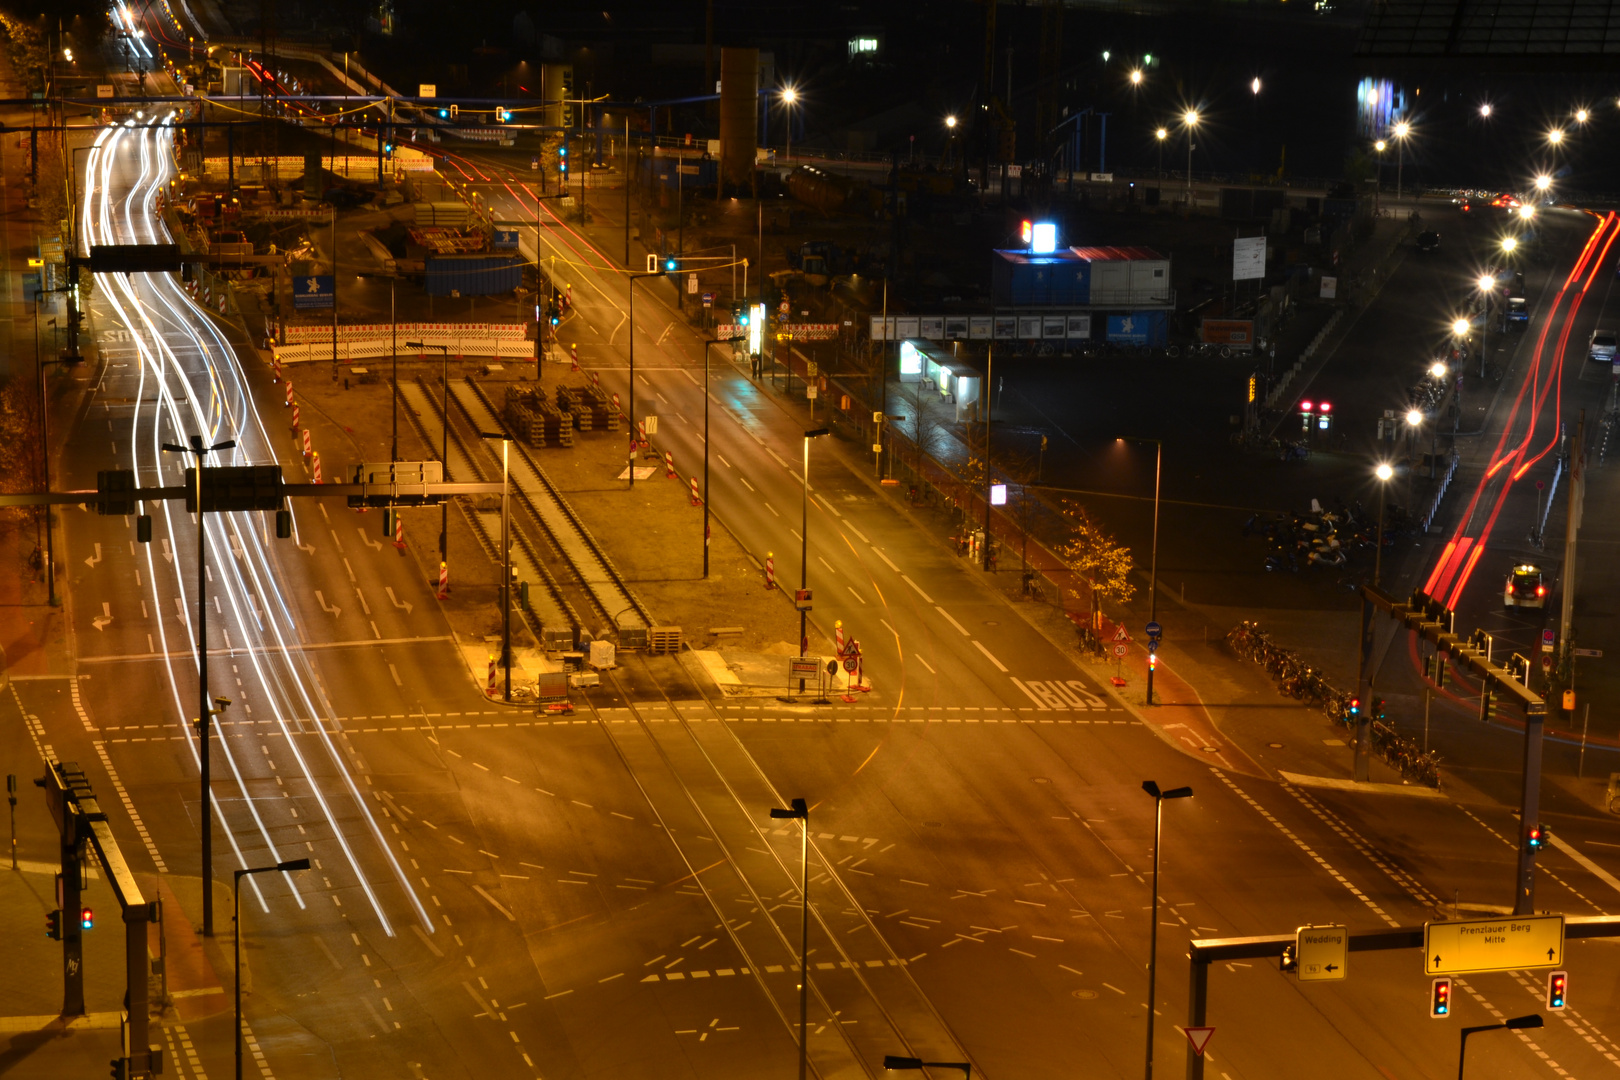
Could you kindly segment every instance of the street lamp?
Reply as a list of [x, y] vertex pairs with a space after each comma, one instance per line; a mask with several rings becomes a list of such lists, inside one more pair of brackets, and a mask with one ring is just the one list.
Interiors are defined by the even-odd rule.
[[786, 143], [785, 160], [791, 161], [792, 107], [796, 104], [798, 97], [796, 89], [790, 86], [783, 89], [780, 95], [786, 117]]
[[[1126, 437], [1116, 440], [1120, 442], [1153, 443], [1156, 448], [1153, 526], [1150, 560], [1150, 581], [1149, 590], [1150, 612], [1149, 621], [1156, 624], [1156, 566], [1157, 538], [1159, 519], [1163, 443], [1161, 439], [1141, 437]], [[1148, 671], [1146, 690], [1146, 704], [1152, 707], [1153, 701], [1154, 664], [1150, 660]]]
[[1129, 74], [1129, 80], [1133, 87], [1138, 87], [1143, 83], [1144, 75], [1141, 69], [1132, 69]]
[[501, 599], [502, 603], [502, 664], [505, 670], [503, 700], [511, 702], [511, 553], [509, 537], [509, 456], [510, 438], [504, 433], [479, 432], [479, 437], [486, 440], [500, 440], [502, 447], [502, 475], [501, 538], [500, 543], [502, 567]]
[[234, 440], [226, 440], [207, 447], [201, 435], [191, 435], [189, 447], [166, 443], [160, 448], [165, 452], [192, 454], [198, 459], [194, 471], [197, 530], [197, 600], [198, 612], [197, 657], [199, 677], [199, 716], [198, 720], [201, 804], [203, 933], [206, 938], [213, 935], [211, 815], [210, 789], [211, 785], [209, 739], [211, 709], [207, 681], [206, 608], [206, 540], [204, 527], [206, 516], [203, 506], [203, 460], [207, 454], [235, 449]]
[[1483, 118], [1488, 118], [1492, 115], [1493, 109], [1493, 105], [1486, 103], [1481, 105], [1479, 110], [1480, 114]]
[[1253, 94], [1257, 97], [1260, 92], [1261, 88], [1261, 81], [1257, 76], [1251, 80], [1250, 88]]
[[1145, 1080], [1152, 1080], [1153, 1068], [1154, 1001], [1155, 997], [1160, 857], [1162, 825], [1162, 803], [1167, 799], [1180, 799], [1193, 797], [1191, 786], [1185, 786], [1162, 792], [1155, 780], [1142, 781], [1142, 789], [1155, 800], [1155, 831], [1154, 836], [1149, 960], [1148, 965], [1148, 997], [1146, 1041]]
[[1388, 145], [1386, 140], [1380, 139], [1375, 141], [1374, 146], [1377, 157], [1377, 175], [1375, 185], [1375, 217], [1379, 211], [1379, 204], [1381, 192], [1383, 155]]
[[1518, 239], [1512, 236], [1507, 236], [1502, 239], [1500, 246], [1504, 254], [1512, 256], [1518, 244]]
[[1463, 1080], [1467, 1040], [1471, 1034], [1498, 1029], [1517, 1030], [1542, 1028], [1544, 1024], [1543, 1017], [1537, 1013], [1508, 1019], [1503, 1023], [1465, 1027], [1461, 1030], [1458, 1080]]
[[1589, 120], [1590, 116], [1589, 110], [1585, 108], [1580, 108], [1575, 112], [1574, 117], [1577, 123], [1584, 124]]
[[1379, 492], [1379, 513], [1377, 533], [1377, 546], [1375, 552], [1375, 567], [1373, 584], [1376, 588], [1380, 582], [1382, 549], [1384, 543], [1385, 498], [1389, 480], [1394, 476], [1393, 467], [1387, 463], [1380, 463], [1375, 470], [1375, 476], [1380, 481]]
[[1555, 147], [1561, 144], [1565, 135], [1564, 129], [1556, 128], [1548, 130], [1547, 137], [1547, 141]]
[[1416, 447], [1416, 437], [1424, 419], [1424, 414], [1420, 409], [1412, 408], [1407, 413], [1405, 418], [1408, 429], [1409, 451], [1409, 456], [1412, 462], [1415, 463]]
[[[418, 341], [406, 341], [406, 347], [416, 349], [420, 352], [428, 348], [435, 348], [441, 350], [442, 422], [441, 462], [446, 477], [449, 473], [448, 462], [448, 427], [449, 421], [447, 368], [448, 354], [448, 345], [428, 344]], [[441, 503], [441, 530], [439, 538], [439, 546], [441, 561], [447, 563], [448, 516], [448, 500]]]
[[772, 819], [796, 819], [802, 822], [801, 845], [801, 926], [800, 983], [799, 1080], [807, 1080], [808, 1068], [807, 1040], [808, 1036], [808, 981], [807, 958], [808, 924], [808, 826], [809, 814], [807, 802], [802, 797], [791, 800], [790, 808], [771, 808], [769, 814]]
[[1164, 145], [1169, 136], [1169, 132], [1167, 128], [1161, 126], [1156, 129], [1155, 136], [1158, 146], [1158, 168], [1159, 180], [1162, 187], [1163, 176], [1164, 178], [1163, 159]]
[[964, 1071], [964, 1080], [971, 1080], [971, 1063], [933, 1062], [924, 1061], [918, 1058], [889, 1055], [885, 1055], [883, 1064], [884, 1070], [919, 1070], [929, 1068], [958, 1068]]
[[1397, 202], [1402, 200], [1403, 190], [1404, 143], [1411, 133], [1411, 126], [1409, 122], [1403, 120], [1397, 122], [1392, 129], [1392, 133], [1397, 142]]
[[235, 961], [235, 1027], [234, 1040], [235, 1062], [235, 1080], [243, 1080], [241, 977], [240, 973], [241, 959], [240, 896], [242, 878], [249, 875], [272, 872], [281, 872], [285, 873], [310, 869], [310, 861], [307, 857], [282, 862], [275, 865], [234, 870], [233, 909], [233, 930]]
[[1186, 199], [1189, 212], [1192, 206], [1191, 179], [1192, 171], [1192, 154], [1194, 147], [1192, 139], [1193, 131], [1200, 119], [1198, 112], [1193, 109], [1187, 109], [1182, 117], [1186, 133], [1187, 153]]
[[[807, 590], [808, 530], [808, 475], [810, 444], [813, 439], [830, 435], [830, 428], [817, 428], [803, 431], [803, 474], [801, 532], [801, 574], [800, 591]], [[798, 603], [800, 619], [800, 657], [807, 655], [807, 611], [801, 599]], [[800, 679], [800, 691], [804, 690], [804, 680]]]

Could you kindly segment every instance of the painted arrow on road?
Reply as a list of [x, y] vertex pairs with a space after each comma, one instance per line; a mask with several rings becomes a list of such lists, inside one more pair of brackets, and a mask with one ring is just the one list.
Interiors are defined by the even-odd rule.
[[321, 606], [322, 610], [336, 617], [340, 614], [341, 609], [336, 606], [329, 605], [325, 599], [322, 592], [317, 590], [315, 594]]
[[374, 541], [368, 536], [364, 527], [360, 527], [358, 530], [362, 540], [368, 547], [374, 550], [379, 550], [382, 546], [381, 542]]
[[386, 587], [387, 594], [396, 608], [402, 608], [409, 616], [414, 606], [408, 602], [403, 602], [397, 599], [391, 587]]
[[173, 560], [173, 554], [170, 547], [170, 541], [165, 538], [161, 540], [163, 551], [163, 556], [166, 561], [172, 564]]
[[105, 602], [102, 604], [103, 610], [103, 616], [92, 619], [92, 625], [99, 631], [104, 630], [104, 627], [112, 622], [113, 618], [110, 613], [110, 603]]
[[87, 557], [84, 561], [86, 565], [93, 569], [102, 559], [102, 550], [100, 542], [94, 544], [96, 554], [92, 557]]

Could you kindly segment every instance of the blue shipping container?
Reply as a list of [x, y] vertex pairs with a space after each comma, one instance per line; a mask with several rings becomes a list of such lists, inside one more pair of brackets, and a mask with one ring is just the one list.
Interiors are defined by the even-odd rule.
[[521, 285], [523, 263], [519, 257], [507, 255], [474, 255], [432, 256], [426, 260], [426, 292], [432, 296], [450, 296], [453, 291], [464, 296], [505, 294], [513, 291]]
[[1022, 251], [995, 251], [996, 258], [993, 263], [993, 295], [996, 305], [1042, 306], [1086, 304], [1089, 297], [1089, 264], [1071, 253], [1063, 252], [1047, 255], [1030, 255]]

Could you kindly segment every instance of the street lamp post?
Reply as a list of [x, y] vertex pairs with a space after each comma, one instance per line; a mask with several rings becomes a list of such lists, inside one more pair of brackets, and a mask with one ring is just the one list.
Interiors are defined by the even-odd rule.
[[791, 162], [792, 109], [798, 99], [796, 89], [790, 86], [783, 89], [780, 96], [784, 107], [786, 135], [786, 148], [783, 160]]
[[200, 435], [191, 435], [189, 447], [165, 443], [161, 449], [166, 452], [192, 454], [196, 457], [194, 475], [197, 527], [197, 601], [198, 611], [197, 656], [199, 679], [199, 715], [198, 722], [201, 804], [203, 931], [205, 938], [213, 935], [210, 743], [209, 739], [211, 708], [208, 694], [206, 628], [206, 559], [205, 514], [202, 502], [202, 468], [205, 455], [236, 448], [233, 440], [227, 440], [208, 446]]
[[[810, 443], [813, 439], [829, 435], [831, 429], [825, 428], [805, 430], [803, 437], [803, 452], [801, 532], [801, 592], [807, 589], [808, 531], [808, 476]], [[807, 611], [801, 599], [798, 603], [800, 622], [800, 657], [807, 655]], [[804, 680], [800, 679], [800, 691], [804, 691]]]
[[1145, 1080], [1153, 1080], [1154, 1001], [1155, 997], [1160, 858], [1162, 827], [1162, 804], [1164, 800], [1188, 798], [1194, 795], [1189, 785], [1162, 792], [1155, 781], [1147, 780], [1142, 783], [1142, 789], [1155, 800], [1155, 832], [1154, 836], [1150, 936], [1150, 952], [1148, 966], [1148, 997], [1146, 1039]]
[[1183, 119], [1186, 132], [1187, 150], [1186, 200], [1189, 214], [1192, 208], [1192, 155], [1194, 147], [1192, 139], [1194, 129], [1198, 123], [1200, 118], [1196, 110], [1189, 109], [1184, 114]]
[[271, 872], [289, 872], [309, 870], [311, 861], [306, 857], [282, 862], [272, 866], [245, 868], [234, 871], [233, 906], [233, 920], [235, 991], [235, 1017], [234, 1038], [235, 1080], [242, 1080], [243, 1070], [241, 976], [240, 970], [241, 960], [240, 895], [242, 878], [249, 875]]
[[627, 463], [629, 489], [633, 490], [635, 479], [635, 469], [637, 434], [634, 418], [635, 392], [634, 313], [634, 286], [637, 280], [654, 277], [665, 277], [675, 266], [674, 262], [667, 262], [662, 269], [648, 272], [632, 272], [627, 275], [628, 317], [628, 344], [629, 373], [627, 407], [627, 422], [629, 430], [630, 448]]
[[1458, 1080], [1463, 1080], [1465, 1063], [1467, 1039], [1470, 1035], [1486, 1031], [1502, 1029], [1512, 1030], [1537, 1029], [1544, 1027], [1543, 1017], [1538, 1013], [1508, 1019], [1502, 1023], [1465, 1027], [1461, 1031], [1460, 1043]]
[[984, 498], [985, 504], [984, 534], [982, 567], [987, 573], [993, 567], [992, 547], [993, 543], [992, 522], [992, 496], [993, 476], [991, 466], [991, 453], [993, 393], [993, 344], [987, 346], [987, 366], [984, 392], [985, 410], [985, 445], [984, 450], [985, 490]]
[[[407, 341], [406, 346], [423, 352], [427, 348], [435, 348], [441, 351], [442, 422], [441, 463], [448, 476], [448, 431], [449, 419], [447, 370], [448, 346]], [[441, 561], [447, 563], [448, 519], [448, 500], [441, 503], [441, 530], [439, 538], [439, 548]]]
[[1155, 135], [1158, 147], [1158, 179], [1161, 190], [1164, 177], [1163, 156], [1165, 143], [1169, 136], [1169, 130], [1163, 126], [1156, 128]]
[[[1439, 425], [1439, 415], [1437, 411], [1434, 424], [1431, 429], [1431, 448], [1429, 478], [1434, 480], [1436, 471], [1437, 445]], [[1430, 369], [1429, 373], [1437, 382], [1443, 385], [1448, 373], [1448, 369], [1444, 362], [1436, 361]], [[1442, 390], [1441, 403], [1445, 402], [1447, 396]], [[1457, 411], [1456, 403], [1453, 403], [1452, 410], [1454, 417]]]
[[1396, 141], [1397, 157], [1397, 203], [1402, 201], [1403, 191], [1404, 143], [1411, 131], [1411, 125], [1405, 120], [1396, 123], [1393, 127], [1392, 132]]
[[808, 921], [808, 828], [809, 814], [807, 802], [802, 797], [791, 800], [790, 808], [770, 808], [771, 819], [796, 819], [801, 821], [801, 925], [800, 982], [799, 1080], [807, 1080], [808, 1068], [807, 1040], [808, 1036], [808, 976], [807, 963]]
[[1375, 218], [1379, 216], [1382, 176], [1383, 154], [1387, 147], [1387, 141], [1380, 139], [1375, 141], [1374, 146], [1376, 153], [1375, 206]]
[[509, 456], [510, 438], [504, 433], [479, 432], [480, 437], [487, 440], [500, 440], [502, 448], [501, 549], [502, 573], [501, 597], [502, 607], [502, 665], [504, 669], [504, 684], [503, 701], [511, 702], [511, 609], [512, 605], [511, 586], [511, 550], [509, 536]]
[[[1150, 579], [1149, 590], [1150, 612], [1149, 621], [1156, 624], [1156, 574], [1157, 538], [1159, 525], [1163, 443], [1161, 439], [1141, 437], [1125, 437], [1120, 442], [1153, 443], [1156, 448], [1153, 523], [1150, 553]], [[1153, 706], [1154, 663], [1149, 663], [1146, 687], [1146, 705]]]
[[1379, 490], [1379, 513], [1377, 533], [1377, 547], [1375, 551], [1375, 565], [1373, 583], [1375, 589], [1380, 583], [1382, 550], [1384, 543], [1385, 499], [1388, 483], [1393, 475], [1393, 468], [1387, 463], [1381, 463], [1376, 467], [1375, 476], [1380, 481]]

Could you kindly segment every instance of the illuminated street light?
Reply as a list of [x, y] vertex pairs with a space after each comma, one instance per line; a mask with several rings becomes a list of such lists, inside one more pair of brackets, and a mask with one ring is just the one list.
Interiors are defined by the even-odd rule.
[[1445, 378], [1448, 371], [1446, 364], [1440, 361], [1436, 361], [1431, 367], [1429, 371], [1430, 375], [1438, 380]]
[[1494, 288], [1495, 282], [1495, 276], [1488, 274], [1482, 274], [1477, 281], [1477, 285], [1481, 291], [1490, 291]]
[[1574, 115], [1577, 123], [1584, 124], [1590, 119], [1590, 113], [1586, 108], [1580, 108]]
[[1557, 128], [1553, 128], [1547, 134], [1547, 138], [1550, 143], [1555, 146], [1561, 143], [1564, 137], [1564, 130]]
[[1552, 178], [1544, 173], [1535, 178], [1534, 183], [1537, 190], [1544, 192], [1550, 188], [1552, 182]]
[[1261, 88], [1261, 80], [1256, 76], [1251, 82], [1250, 87], [1253, 94], [1258, 95]]
[[1420, 426], [1423, 421], [1425, 415], [1419, 410], [1414, 408], [1408, 411], [1406, 415], [1406, 421], [1409, 426], [1414, 427]]
[[950, 115], [945, 118], [945, 123], [948, 129], [954, 129], [957, 125], [958, 121], [956, 115]]
[[1381, 154], [1387, 147], [1387, 142], [1381, 139], [1374, 142], [1375, 150]]
[[1189, 212], [1192, 206], [1191, 184], [1192, 164], [1192, 154], [1194, 146], [1192, 139], [1193, 131], [1199, 122], [1199, 113], [1194, 109], [1188, 109], [1184, 113], [1182, 118], [1186, 132], [1187, 148], [1186, 200]]
[[1157, 128], [1155, 132], [1158, 148], [1158, 177], [1161, 188], [1164, 176], [1163, 161], [1164, 145], [1169, 136], [1168, 128], [1162, 126]]
[[1518, 240], [1514, 237], [1510, 236], [1504, 238], [1501, 242], [1501, 246], [1504, 253], [1508, 254], [1512, 254], [1518, 245]]
[[1401, 200], [1403, 192], [1404, 143], [1411, 133], [1411, 125], [1405, 120], [1396, 123], [1392, 129], [1392, 133], [1397, 142], [1397, 201]]
[[1482, 117], [1488, 118], [1492, 115], [1493, 107], [1488, 103], [1482, 104], [1479, 111]]
[[1526, 220], [1533, 218], [1536, 212], [1535, 207], [1529, 204], [1525, 204], [1519, 207], [1519, 213], [1521, 217]]
[[1453, 323], [1451, 327], [1454, 336], [1463, 337], [1467, 335], [1471, 327], [1471, 323], [1465, 318], [1458, 317]]
[[1133, 69], [1129, 75], [1129, 79], [1133, 86], [1139, 86], [1142, 82], [1144, 77], [1143, 72], [1139, 69]]
[[785, 161], [791, 161], [791, 140], [793, 121], [792, 108], [798, 99], [797, 91], [793, 86], [787, 86], [781, 92], [780, 97], [786, 112], [786, 143], [784, 157]]
[[787, 87], [782, 90], [781, 97], [784, 104], [791, 105], [797, 101], [797, 95], [796, 90], [792, 87]]
[[1156, 131], [1156, 138], [1161, 142], [1167, 139], [1169, 134], [1168, 129], [1160, 126]]

